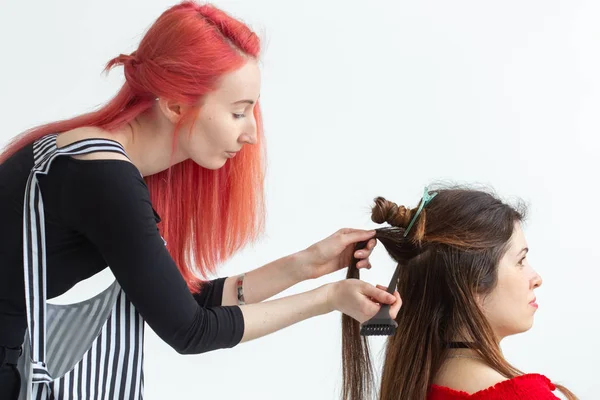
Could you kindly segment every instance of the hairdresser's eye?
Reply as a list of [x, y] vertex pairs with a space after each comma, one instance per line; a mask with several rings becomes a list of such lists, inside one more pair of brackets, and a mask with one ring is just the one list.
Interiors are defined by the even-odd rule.
[[234, 118], [234, 119], [238, 119], [246, 117], [245, 116], [245, 114], [241, 113], [234, 113], [232, 114]]
[[527, 257], [523, 257], [519, 262], [517, 265], [521, 267], [525, 266], [524, 265], [524, 262], [526, 258]]

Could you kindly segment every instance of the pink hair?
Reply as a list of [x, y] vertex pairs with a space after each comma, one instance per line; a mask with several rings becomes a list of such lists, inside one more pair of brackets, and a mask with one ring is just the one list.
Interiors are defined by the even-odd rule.
[[[138, 49], [130, 55], [121, 55], [107, 63], [105, 72], [117, 65], [123, 65], [126, 81], [116, 96], [99, 110], [67, 120], [52, 123], [31, 129], [16, 137], [0, 155], [0, 164], [24, 146], [50, 133], [59, 133], [85, 126], [91, 126], [113, 131], [120, 128], [151, 107], [156, 97], [163, 97], [194, 105], [206, 94], [215, 89], [220, 77], [242, 66], [248, 57], [259, 58], [260, 42], [257, 36], [244, 24], [211, 5], [199, 5], [190, 1], [185, 1], [164, 12], [150, 28], [140, 43]], [[263, 182], [264, 178], [264, 142], [260, 108], [258, 102], [253, 110], [257, 126], [257, 144], [245, 147], [239, 154], [219, 170], [208, 170], [189, 160], [178, 164], [167, 170], [146, 178], [153, 204], [163, 219], [160, 230], [167, 242], [167, 246], [190, 290], [198, 292], [204, 276], [216, 272], [217, 266], [246, 244], [257, 239], [264, 226]], [[182, 124], [196, 116], [197, 106], [175, 128], [176, 134]]]

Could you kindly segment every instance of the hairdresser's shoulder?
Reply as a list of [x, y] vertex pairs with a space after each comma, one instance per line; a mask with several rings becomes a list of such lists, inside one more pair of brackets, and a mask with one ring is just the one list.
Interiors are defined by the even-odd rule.
[[433, 381], [437, 385], [447, 387], [459, 391], [463, 391], [472, 394], [489, 388], [508, 379], [502, 375], [497, 371], [478, 360], [470, 359], [454, 359], [447, 361]]
[[[125, 178], [132, 174], [141, 178], [139, 172], [127, 156], [118, 152], [110, 151], [96, 151], [89, 154], [69, 156], [70, 166], [69, 171], [77, 173], [83, 179], [88, 178], [92, 179], [95, 177], [108, 178], [106, 175], [115, 175], [108, 177], [110, 179], [117, 179], [121, 176]], [[104, 140], [117, 145], [122, 146], [119, 136], [110, 133], [102, 129], [94, 127], [81, 127], [59, 134], [56, 140], [56, 144], [59, 149], [74, 143], [88, 140], [92, 141]]]
[[[118, 136], [96, 127], [82, 127], [67, 131], [58, 135], [56, 142], [58, 148], [61, 148], [76, 142], [84, 140], [107, 140], [115, 143], [116, 144], [120, 144]], [[72, 156], [71, 159], [84, 160], [117, 160], [130, 161], [125, 155], [119, 153], [98, 151], [93, 153], [82, 155]]]
[[[128, 196], [146, 197], [147, 189], [144, 180], [136, 166], [124, 154], [104, 151], [78, 156], [62, 157], [54, 162], [49, 174], [49, 180], [63, 188], [63, 197], [99, 196], [103, 198]], [[121, 143], [115, 137], [111, 137], [111, 134], [97, 128], [89, 127], [84, 127], [61, 133], [57, 138], [56, 144], [58, 149], [83, 140], [110, 140], [117, 144]], [[60, 178], [60, 182], [55, 180]]]

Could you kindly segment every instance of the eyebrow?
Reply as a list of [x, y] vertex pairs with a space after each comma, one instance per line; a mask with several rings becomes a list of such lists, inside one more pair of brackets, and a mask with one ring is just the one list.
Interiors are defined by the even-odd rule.
[[[244, 100], [239, 100], [235, 102], [231, 103], [234, 104], [241, 104], [245, 103], [251, 105], [252, 105], [256, 102], [254, 100], [248, 99], [242, 99]], [[258, 99], [260, 99], [260, 95], [259, 93]]]
[[246, 99], [244, 100], [240, 100], [233, 103], [231, 104], [241, 104], [246, 103], [250, 105], [253, 105], [255, 102], [252, 100]]
[[526, 247], [522, 249], [517, 255], [518, 256], [522, 254], [523, 253], [528, 253], [529, 249], [530, 248]]

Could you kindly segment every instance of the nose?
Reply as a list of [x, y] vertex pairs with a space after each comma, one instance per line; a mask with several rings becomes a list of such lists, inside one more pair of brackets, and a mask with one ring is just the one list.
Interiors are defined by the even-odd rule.
[[536, 272], [535, 271], [535, 275], [533, 278], [531, 282], [532, 284], [532, 288], [537, 288], [541, 286], [543, 281], [541, 276]]
[[257, 129], [256, 124], [254, 118], [249, 118], [249, 123], [245, 126], [244, 133], [241, 134], [238, 141], [243, 144], [257, 144]]
[[257, 142], [257, 138], [256, 134], [252, 135], [245, 133], [241, 135], [240, 136], [238, 141], [243, 144], [256, 144]]

